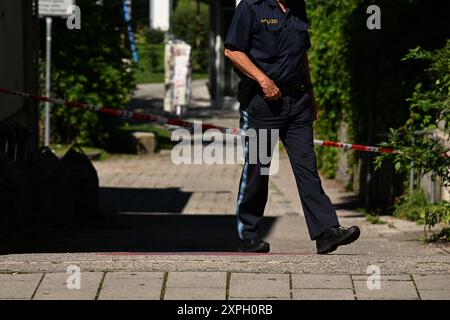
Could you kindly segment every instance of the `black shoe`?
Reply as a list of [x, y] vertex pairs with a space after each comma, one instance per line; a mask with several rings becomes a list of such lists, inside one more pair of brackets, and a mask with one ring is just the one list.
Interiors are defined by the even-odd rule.
[[317, 249], [318, 254], [326, 254], [335, 251], [339, 246], [346, 245], [350, 244], [358, 239], [360, 235], [360, 230], [358, 226], [354, 226], [347, 229], [340, 227], [334, 227], [329, 229], [323, 233], [316, 239], [316, 243]]
[[270, 251], [270, 247], [269, 243], [263, 241], [262, 239], [258, 238], [251, 238], [253, 239], [240, 240], [239, 243], [239, 252], [254, 253], [267, 253]]

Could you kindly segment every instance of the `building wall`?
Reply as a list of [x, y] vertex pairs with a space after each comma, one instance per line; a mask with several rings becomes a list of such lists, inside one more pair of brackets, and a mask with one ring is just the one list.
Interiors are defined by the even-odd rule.
[[[25, 0], [21, 1], [0, 1], [0, 86], [2, 87], [34, 93], [38, 93], [38, 17], [37, 0]], [[34, 138], [31, 143], [32, 147], [36, 147], [38, 142], [38, 103], [14, 96], [0, 94], [0, 121], [4, 120], [17, 122], [29, 128], [34, 133]]]

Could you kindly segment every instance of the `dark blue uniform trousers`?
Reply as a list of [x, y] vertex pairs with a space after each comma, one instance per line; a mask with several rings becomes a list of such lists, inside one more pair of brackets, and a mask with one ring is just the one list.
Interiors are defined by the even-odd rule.
[[[317, 169], [313, 140], [313, 114], [311, 108], [311, 99], [309, 95], [299, 93], [298, 96], [289, 96], [273, 102], [267, 101], [259, 94], [255, 96], [247, 106], [241, 104], [240, 111], [241, 116], [240, 121], [241, 134], [251, 131], [256, 132], [260, 135], [260, 129], [278, 129], [280, 138], [288, 154], [295, 178], [301, 202], [311, 239], [315, 240], [320, 234], [329, 228], [339, 226], [336, 212], [329, 198], [323, 190], [320, 178]], [[268, 196], [268, 187], [269, 177], [260, 170], [271, 166], [265, 161], [249, 161], [250, 155], [249, 139], [244, 139], [244, 166], [241, 178], [237, 203], [238, 232], [240, 239], [247, 239], [258, 237], [258, 228], [263, 216]], [[272, 156], [271, 142], [269, 134], [267, 155]]]

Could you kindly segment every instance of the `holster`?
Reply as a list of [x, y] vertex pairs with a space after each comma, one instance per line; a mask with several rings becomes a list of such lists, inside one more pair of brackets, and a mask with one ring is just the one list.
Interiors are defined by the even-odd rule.
[[244, 108], [248, 107], [253, 98], [257, 93], [258, 88], [258, 84], [252, 79], [247, 77], [245, 78], [241, 78], [241, 80], [238, 85], [238, 91], [237, 98], [238, 100]]

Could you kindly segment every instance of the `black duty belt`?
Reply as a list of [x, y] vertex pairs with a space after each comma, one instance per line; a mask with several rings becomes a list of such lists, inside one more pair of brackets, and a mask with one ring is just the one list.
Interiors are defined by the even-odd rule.
[[297, 96], [304, 95], [306, 92], [306, 87], [304, 84], [298, 83], [300, 84], [291, 85], [293, 86], [281, 87], [279, 88], [281, 92], [282, 96]]
[[[263, 95], [263, 92], [260, 86], [253, 80], [249, 78], [245, 78], [240, 81], [238, 88], [238, 99], [241, 104], [248, 105], [254, 96], [257, 94]], [[291, 86], [283, 86], [279, 88], [283, 97], [284, 96], [301, 97], [307, 92], [306, 88], [304, 84], [299, 83]]]

